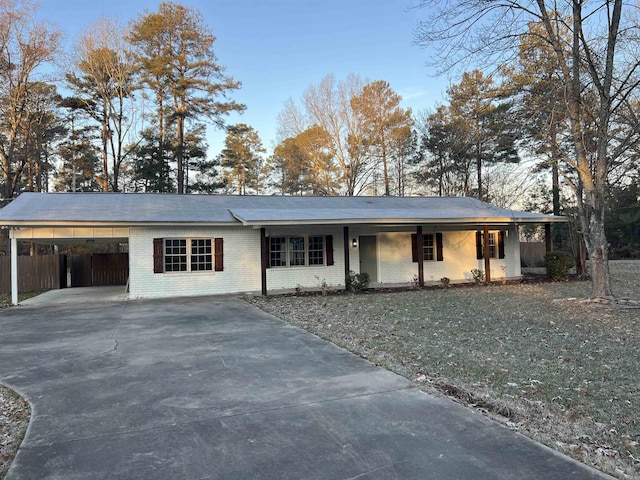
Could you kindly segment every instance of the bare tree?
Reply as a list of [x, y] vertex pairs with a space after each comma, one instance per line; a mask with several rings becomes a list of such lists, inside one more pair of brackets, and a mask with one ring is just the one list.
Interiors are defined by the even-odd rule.
[[115, 19], [103, 18], [90, 26], [80, 37], [76, 47], [73, 70], [67, 74], [67, 81], [76, 94], [83, 101], [83, 107], [100, 126], [103, 175], [102, 181], [103, 191], [111, 190], [120, 191], [120, 176], [123, 163], [131, 152], [131, 148], [125, 148], [125, 144], [133, 144], [131, 137], [136, 121], [136, 114], [134, 70], [127, 44], [124, 40], [124, 31]]
[[[576, 174], [578, 180], [572, 184], [576, 195], [582, 232], [589, 254], [591, 270], [593, 297], [613, 297], [608, 266], [608, 244], [605, 233], [605, 195], [611, 160], [618, 158], [629, 139], [613, 142], [612, 118], [626, 108], [639, 83], [638, 26], [633, 17], [636, 7], [619, 0], [586, 2], [582, 0], [544, 1], [529, 2], [510, 0], [499, 2], [487, 2], [483, 0], [460, 0], [449, 2], [422, 0], [415, 5], [428, 12], [430, 18], [419, 25], [416, 34], [416, 43], [423, 46], [437, 44], [440, 59], [450, 57], [444, 67], [451, 67], [476, 55], [483, 54], [483, 59], [491, 61], [511, 61], [517, 54], [517, 48], [523, 37], [535, 35], [551, 49], [563, 88], [563, 99], [575, 152], [566, 162]], [[595, 92], [596, 106], [594, 110], [584, 108], [590, 92]], [[544, 27], [540, 33], [532, 32], [528, 27], [531, 21], [539, 23]], [[593, 136], [594, 148], [590, 148], [586, 134], [590, 125], [594, 126]], [[564, 32], [569, 32], [570, 46], [566, 45]]]
[[352, 108], [351, 99], [360, 94], [364, 86], [363, 81], [357, 76], [352, 74], [344, 81], [337, 81], [333, 75], [325, 76], [319, 84], [310, 86], [303, 94], [302, 107], [298, 107], [292, 100], [288, 101], [279, 115], [279, 132], [282, 140], [296, 136], [313, 126], [320, 127], [328, 133], [331, 144], [330, 148], [334, 156], [343, 193], [349, 196], [360, 194], [366, 187], [371, 177], [372, 171], [365, 143], [365, 132], [363, 122]]
[[60, 32], [42, 23], [33, 22], [34, 6], [27, 0], [20, 2], [13, 0], [0, 0], [0, 170], [2, 174], [2, 197], [11, 198], [19, 191], [19, 185], [22, 172], [27, 164], [27, 157], [21, 151], [26, 133], [23, 129], [31, 123], [28, 118], [30, 114], [26, 106], [31, 95], [30, 89], [42, 85], [34, 80], [38, 67], [52, 60], [59, 47]]

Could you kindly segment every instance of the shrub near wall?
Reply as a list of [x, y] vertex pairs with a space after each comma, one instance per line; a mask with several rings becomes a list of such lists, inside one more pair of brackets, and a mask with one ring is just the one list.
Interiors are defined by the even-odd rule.
[[552, 279], [558, 279], [565, 278], [569, 273], [570, 269], [575, 266], [575, 259], [571, 253], [564, 251], [553, 251], [551, 252], [547, 252], [544, 258], [544, 265], [547, 271], [547, 276]]

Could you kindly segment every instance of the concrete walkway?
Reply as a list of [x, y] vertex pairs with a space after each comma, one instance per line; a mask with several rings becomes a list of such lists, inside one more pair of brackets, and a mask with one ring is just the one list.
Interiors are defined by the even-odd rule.
[[535, 443], [447, 399], [429, 397], [405, 380], [310, 334], [293, 327], [232, 297], [170, 300], [103, 302], [20, 306], [0, 311], [0, 380], [25, 395], [34, 409], [29, 430], [7, 479], [325, 479], [587, 479], [606, 478], [599, 473]]

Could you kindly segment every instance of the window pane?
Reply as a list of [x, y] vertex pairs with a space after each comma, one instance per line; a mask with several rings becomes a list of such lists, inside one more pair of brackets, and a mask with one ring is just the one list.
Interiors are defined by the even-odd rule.
[[490, 255], [489, 253], [490, 258], [497, 258], [496, 241], [496, 236], [494, 232], [490, 232], [489, 235], [489, 249]]
[[167, 239], [165, 242], [165, 272], [176, 271], [186, 271], [187, 260], [186, 255], [186, 239]]
[[270, 237], [270, 266], [273, 267], [286, 266], [286, 237]]
[[309, 243], [308, 254], [309, 260], [308, 265], [324, 265], [324, 236], [309, 236]]
[[434, 252], [434, 234], [423, 234], [423, 257], [425, 261], [433, 261], [435, 257]]
[[211, 253], [212, 239], [193, 239], [191, 242], [191, 271], [208, 271], [212, 270], [212, 257]]
[[304, 237], [291, 237], [289, 240], [289, 256], [290, 260], [289, 265], [292, 266], [298, 266], [305, 265], [305, 241]]

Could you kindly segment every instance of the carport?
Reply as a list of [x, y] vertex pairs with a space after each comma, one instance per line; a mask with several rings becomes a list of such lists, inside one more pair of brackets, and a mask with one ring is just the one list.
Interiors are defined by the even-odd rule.
[[[111, 244], [124, 245], [128, 243], [129, 229], [125, 227], [81, 227], [69, 225], [52, 225], [45, 227], [25, 226], [9, 228], [11, 258], [11, 292], [12, 304], [18, 305], [19, 277], [20, 273], [18, 259], [19, 243], [24, 241], [40, 244], [59, 246], [64, 245], [82, 245]], [[70, 255], [60, 259], [60, 266], [61, 276], [65, 276], [69, 266], [72, 287], [86, 287], [94, 285], [100, 285], [117, 284], [126, 285], [128, 273], [128, 253], [120, 254], [87, 254]], [[66, 277], [61, 282], [61, 289], [67, 286]]]

